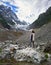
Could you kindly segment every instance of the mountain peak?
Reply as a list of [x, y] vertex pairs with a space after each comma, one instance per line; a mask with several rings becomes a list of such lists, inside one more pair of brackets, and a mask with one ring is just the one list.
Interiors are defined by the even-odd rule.
[[6, 28], [11, 29], [9, 28], [14, 28], [15, 26], [14, 27], [15, 23], [18, 24], [24, 24], [22, 25], [27, 24], [22, 22], [21, 22], [17, 16], [11, 9], [10, 7], [4, 5], [0, 5], [0, 23]]

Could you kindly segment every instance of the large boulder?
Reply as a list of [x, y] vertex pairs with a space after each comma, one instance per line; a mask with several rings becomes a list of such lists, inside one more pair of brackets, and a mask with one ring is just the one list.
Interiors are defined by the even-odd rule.
[[40, 52], [37, 52], [35, 49], [31, 48], [24, 48], [26, 49], [21, 49], [16, 51], [16, 53], [14, 57], [17, 61], [23, 61], [34, 62], [39, 63], [45, 59], [44, 56], [44, 54]]

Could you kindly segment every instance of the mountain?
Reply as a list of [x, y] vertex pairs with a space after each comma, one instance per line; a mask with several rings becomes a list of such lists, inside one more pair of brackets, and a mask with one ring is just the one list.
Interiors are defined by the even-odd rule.
[[30, 25], [29, 24], [29, 29], [34, 29], [35, 31], [35, 40], [36, 42], [41, 44], [44, 43], [45, 44], [46, 43], [50, 44], [48, 43], [51, 43], [51, 7], [49, 8], [48, 9], [45, 13], [40, 14], [37, 20]]
[[[4, 5], [0, 5], [0, 41], [6, 41], [6, 40], [15, 40], [18, 38], [23, 34], [22, 31], [19, 30], [19, 31], [17, 29], [18, 28], [18, 25], [26, 25], [26, 22], [24, 21], [24, 22], [21, 22], [15, 13], [11, 10], [11, 8], [7, 6], [4, 6]], [[17, 30], [17, 31], [16, 30]]]
[[49, 24], [44, 24], [43, 26], [38, 29], [38, 31], [36, 31], [35, 36], [35, 40], [36, 42], [41, 44], [44, 43], [49, 43], [47, 44], [51, 43], [51, 22], [47, 23]]
[[32, 23], [29, 27], [30, 29], [33, 28], [39, 28], [45, 24], [49, 22], [51, 22], [51, 7], [49, 7], [47, 11], [39, 15], [38, 19]]
[[10, 28], [15, 28], [15, 24], [20, 24], [25, 25], [26, 23], [25, 22], [21, 22], [17, 16], [11, 9], [10, 7], [2, 5], [0, 5], [0, 24], [5, 28], [12, 29]]

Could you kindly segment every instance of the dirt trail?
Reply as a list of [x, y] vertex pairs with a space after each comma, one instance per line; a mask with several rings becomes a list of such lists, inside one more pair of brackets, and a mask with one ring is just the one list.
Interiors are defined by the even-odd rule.
[[27, 47], [30, 43], [30, 36], [31, 32], [29, 31], [27, 31], [23, 34], [25, 35], [23, 35], [18, 39], [17, 40], [18, 43], [22, 45], [22, 44], [26, 46], [27, 44]]

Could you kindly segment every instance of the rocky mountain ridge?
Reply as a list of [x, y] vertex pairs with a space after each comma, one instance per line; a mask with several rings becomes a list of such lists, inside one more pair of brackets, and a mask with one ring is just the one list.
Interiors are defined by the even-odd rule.
[[45, 24], [51, 22], [51, 7], [49, 7], [46, 12], [43, 13], [39, 15], [38, 19], [33, 22], [33, 23], [29, 25], [29, 29], [30, 29], [34, 28], [32, 29], [39, 28]]
[[10, 28], [15, 28], [15, 24], [17, 24], [24, 25], [28, 23], [24, 22], [21, 22], [17, 16], [11, 9], [10, 7], [2, 5], [0, 5], [0, 24], [5, 28], [12, 29]]

